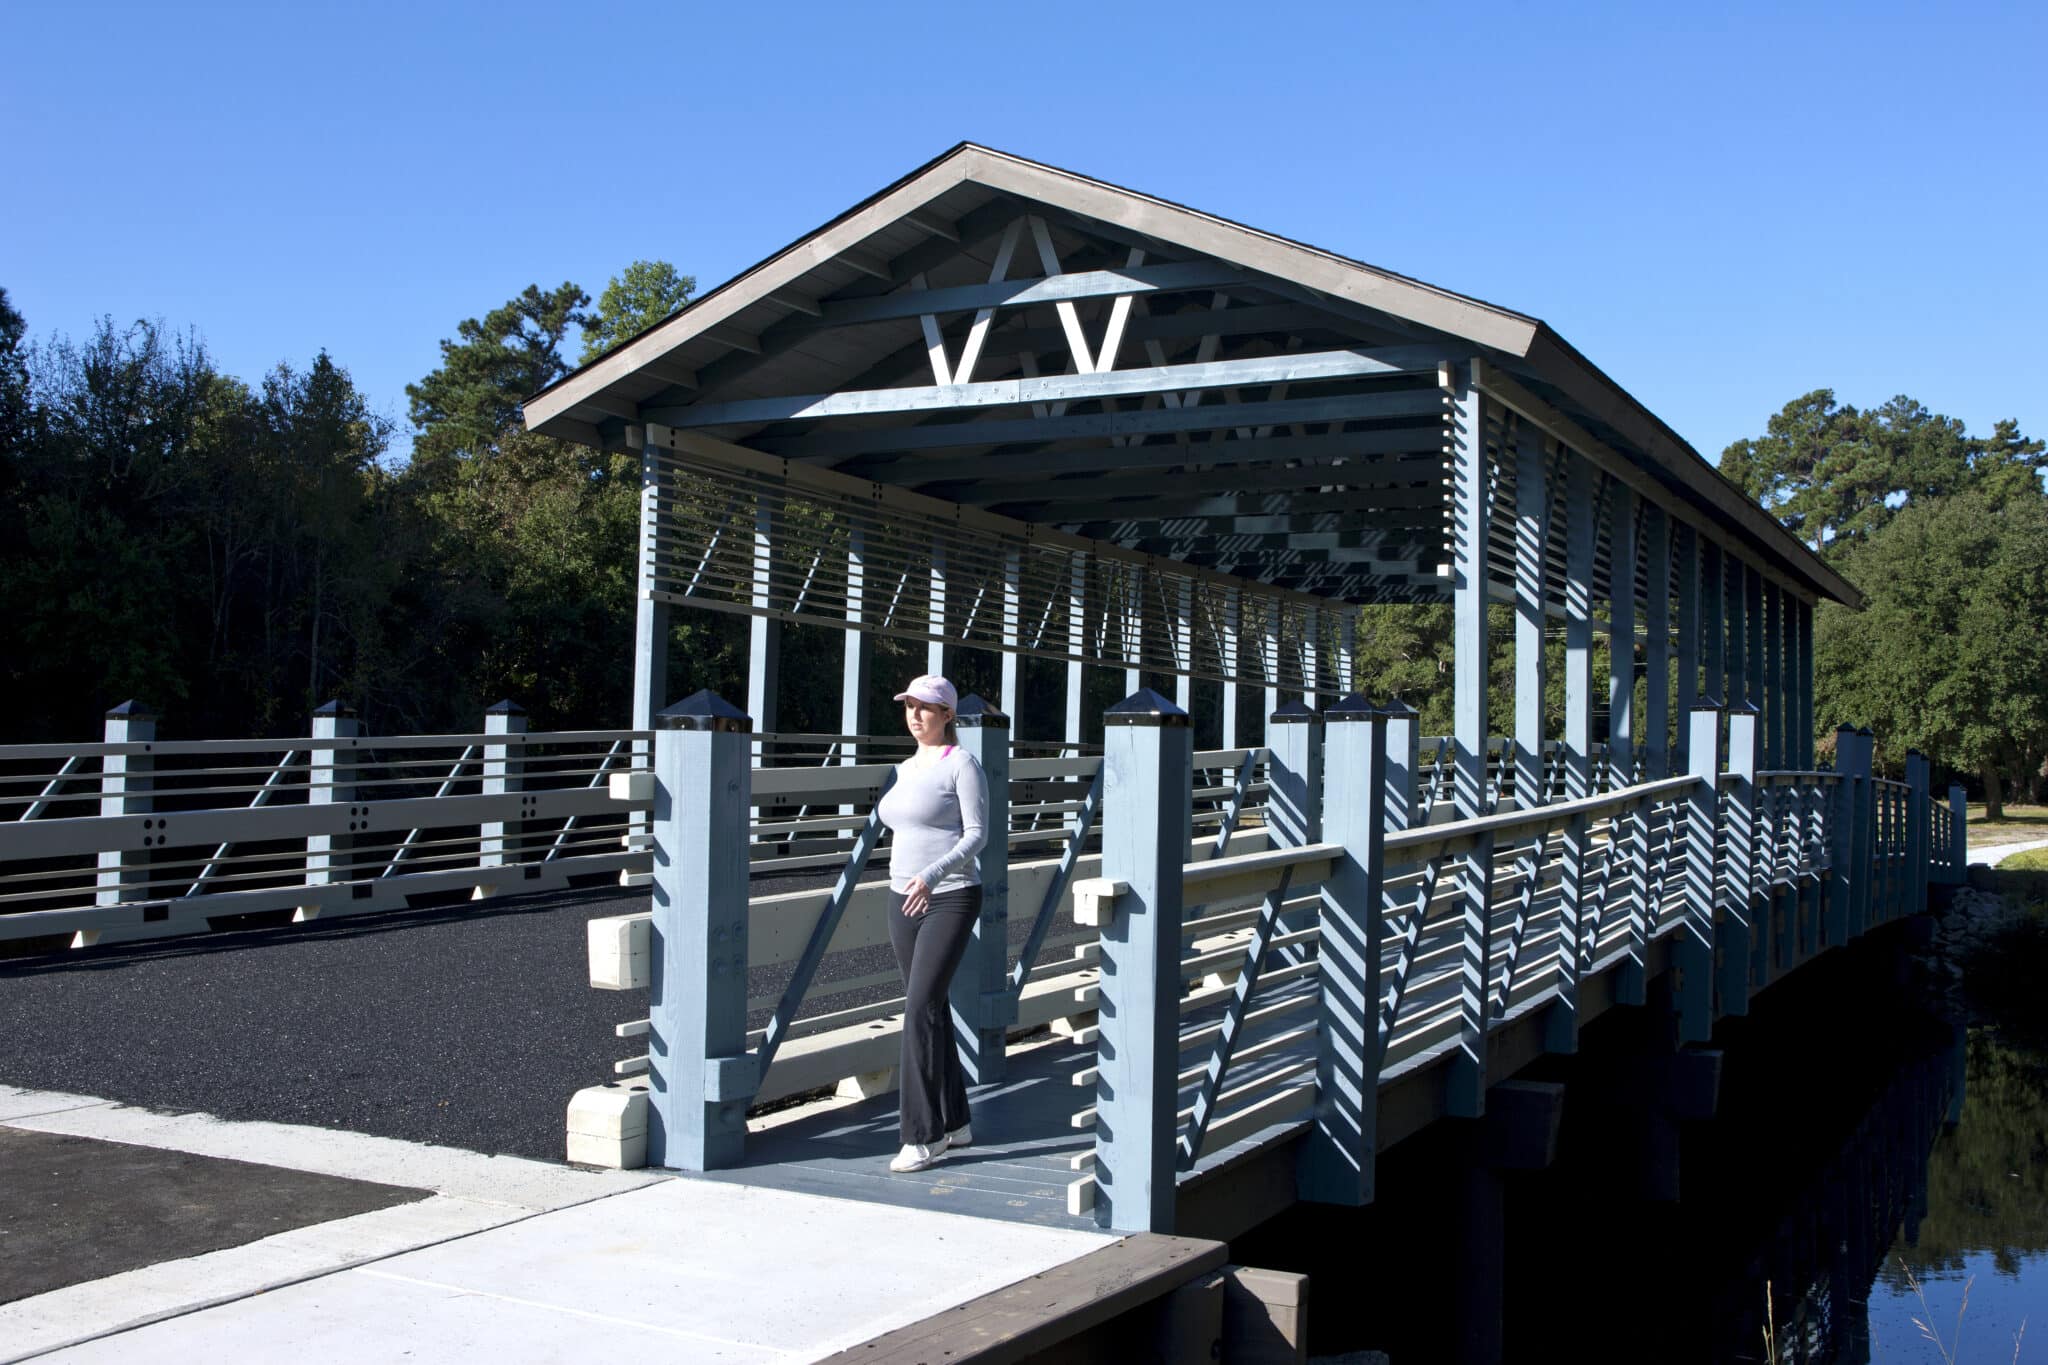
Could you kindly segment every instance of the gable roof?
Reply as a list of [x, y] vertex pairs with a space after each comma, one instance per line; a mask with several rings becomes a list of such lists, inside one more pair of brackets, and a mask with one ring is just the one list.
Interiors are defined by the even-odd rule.
[[1624, 480], [1693, 510], [1693, 520], [1745, 545], [1771, 576], [1857, 607], [1862, 596], [1639, 402], [1538, 319], [1178, 204], [964, 142], [529, 399], [524, 412], [531, 429], [597, 446], [619, 443], [624, 426], [688, 404], [838, 391], [872, 368], [881, 345], [858, 326], [824, 331], [828, 311], [900, 288], [1025, 206], [1127, 241], [1168, 244], [1179, 254], [1228, 264], [1335, 318], [1353, 319], [1392, 337], [1445, 345], [1486, 365], [1497, 396]]

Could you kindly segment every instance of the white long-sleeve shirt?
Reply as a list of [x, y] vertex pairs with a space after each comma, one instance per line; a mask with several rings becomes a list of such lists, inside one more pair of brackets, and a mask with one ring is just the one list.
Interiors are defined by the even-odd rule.
[[898, 765], [895, 782], [877, 807], [883, 822], [893, 833], [889, 884], [894, 892], [906, 892], [912, 879], [920, 878], [932, 894], [980, 884], [977, 855], [987, 841], [987, 780], [977, 761], [956, 746], [928, 766], [915, 766], [908, 760]]

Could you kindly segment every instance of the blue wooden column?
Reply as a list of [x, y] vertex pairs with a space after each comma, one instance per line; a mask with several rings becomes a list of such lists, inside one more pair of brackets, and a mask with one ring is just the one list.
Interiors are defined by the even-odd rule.
[[1948, 852], [1953, 882], [1960, 883], [1967, 882], [1968, 859], [1965, 788], [1952, 783], [1948, 790], [1948, 802], [1951, 814], [1951, 843]]
[[1010, 717], [975, 694], [961, 700], [955, 716], [961, 747], [980, 763], [988, 783], [987, 841], [977, 858], [983, 899], [971, 942], [951, 984], [951, 999], [960, 1056], [969, 1084], [988, 1084], [1005, 1078], [1007, 1030], [1016, 1019], [1016, 1003], [1008, 988], [1008, 849], [1011, 742]]
[[[655, 713], [668, 695], [668, 648], [671, 637], [671, 608], [667, 602], [656, 600], [657, 570], [663, 539], [663, 483], [658, 440], [674, 439], [668, 428], [650, 426], [642, 432], [640, 513], [635, 573], [634, 675], [631, 712], [632, 729], [640, 732], [651, 731]], [[628, 844], [637, 849], [648, 848], [651, 837], [650, 814], [637, 808], [628, 813]], [[636, 739], [632, 747], [632, 766], [644, 771], [651, 767], [651, 741]], [[646, 885], [648, 874], [627, 868], [618, 875], [622, 885]], [[628, 425], [629, 442], [636, 429]]]
[[[1325, 777], [1323, 716], [1302, 700], [1282, 703], [1268, 718], [1266, 733], [1269, 752], [1267, 822], [1269, 839], [1274, 847], [1298, 847], [1322, 841]], [[1307, 961], [1315, 954], [1311, 944], [1293, 944], [1276, 951], [1268, 960], [1291, 966]], [[1314, 910], [1299, 910], [1281, 915], [1280, 930], [1291, 934], [1311, 927], [1316, 919]]]
[[1931, 846], [1930, 766], [1926, 757], [1915, 749], [1908, 752], [1906, 771], [1909, 788], [1909, 807], [1907, 825], [1908, 904], [1905, 908], [1907, 914], [1920, 914], [1928, 908], [1928, 851]]
[[1678, 1009], [1678, 1038], [1681, 1043], [1701, 1042], [1711, 1037], [1714, 1020], [1714, 959], [1716, 944], [1716, 848], [1721, 708], [1711, 702], [1692, 707], [1687, 715], [1686, 752], [1687, 771], [1700, 780], [1672, 817], [1682, 822], [1684, 841], [1684, 925], [1674, 945], [1675, 997]]
[[[1487, 610], [1488, 606], [1489, 486], [1484, 400], [1467, 373], [1459, 374], [1451, 408], [1452, 442], [1454, 695], [1453, 796], [1457, 819], [1470, 819], [1489, 814], [1487, 771], [1489, 747]], [[1447, 1112], [1454, 1117], [1481, 1117], [1488, 1083], [1486, 1038], [1490, 991], [1492, 839], [1489, 833], [1458, 859], [1456, 870], [1460, 947], [1458, 959], [1459, 1029], [1447, 1084]]]
[[1386, 715], [1356, 693], [1338, 700], [1326, 713], [1328, 782], [1324, 813], [1325, 839], [1343, 845], [1345, 853], [1321, 888], [1317, 1094], [1314, 1118], [1297, 1172], [1297, 1191], [1304, 1200], [1357, 1206], [1373, 1200], [1381, 1040], [1379, 1034], [1383, 940], [1383, 846], [1387, 807]]
[[1747, 1015], [1752, 975], [1751, 958], [1758, 935], [1755, 917], [1759, 843], [1757, 787], [1759, 734], [1756, 708], [1745, 703], [1728, 711], [1727, 770], [1733, 781], [1727, 794], [1727, 861], [1716, 927], [1716, 983], [1720, 1015]]
[[1857, 938], [1881, 922], [1877, 917], [1876, 872], [1874, 838], [1875, 810], [1873, 775], [1874, 746], [1870, 730], [1860, 727], [1842, 738], [1850, 754], [1847, 772], [1853, 779], [1854, 799], [1850, 823], [1850, 863], [1855, 872], [1849, 911], [1849, 935]]
[[[1595, 471], [1586, 459], [1568, 453], [1566, 469], [1566, 571], [1564, 584], [1565, 626], [1563, 748], [1564, 797], [1579, 801], [1594, 794], [1592, 723], [1595, 685], [1592, 662], [1594, 569], [1598, 534]], [[1589, 869], [1592, 853], [1589, 819], [1580, 815], [1569, 820], [1562, 837], [1559, 893], [1558, 998], [1545, 1019], [1545, 1049], [1566, 1054], [1577, 1052], [1579, 1023], [1579, 983], [1592, 953], [1585, 939]]]
[[[1637, 612], [1635, 581], [1638, 547], [1634, 494], [1618, 484], [1610, 502], [1609, 542], [1610, 618], [1609, 725], [1607, 760], [1609, 790], [1618, 790], [1634, 783], [1637, 719], [1634, 707], [1634, 647]], [[1641, 1005], [1646, 1001], [1646, 954], [1648, 904], [1646, 819], [1640, 812], [1615, 815], [1611, 825], [1610, 858], [1617, 859], [1605, 878], [1610, 912], [1620, 914], [1627, 926], [1628, 958], [1615, 973], [1615, 999], [1618, 1004]]]
[[1103, 877], [1127, 884], [1101, 933], [1097, 1102], [1097, 1223], [1119, 1231], [1170, 1233], [1174, 1228], [1178, 1142], [1179, 1004], [1181, 989], [1182, 868], [1188, 856], [1191, 824], [1192, 735], [1188, 713], [1150, 689], [1141, 689], [1105, 711]]
[[691, 1170], [717, 1169], [737, 1165], [743, 1154], [746, 1105], [759, 1086], [755, 1059], [745, 1048], [748, 963], [748, 821], [751, 798], [750, 718], [706, 689], [655, 716], [649, 1071], [651, 1085], [648, 1148], [649, 1164]]
[[1823, 936], [1828, 946], [1842, 946], [1861, 931], [1854, 927], [1853, 908], [1859, 882], [1865, 874], [1854, 862], [1857, 795], [1854, 768], [1856, 746], [1854, 728], [1844, 724], [1836, 730], [1835, 769], [1837, 776], [1828, 810], [1828, 835], [1831, 867], [1823, 918]]

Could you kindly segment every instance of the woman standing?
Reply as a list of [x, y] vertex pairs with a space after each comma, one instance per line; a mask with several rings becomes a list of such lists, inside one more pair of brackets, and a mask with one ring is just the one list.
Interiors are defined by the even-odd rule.
[[890, 874], [889, 933], [907, 992], [899, 1072], [901, 1152], [889, 1163], [893, 1172], [919, 1171], [933, 1164], [950, 1148], [965, 1147], [971, 1140], [967, 1094], [956, 1047], [949, 1000], [949, 984], [968, 944], [983, 898], [976, 856], [986, 842], [987, 781], [978, 763], [958, 747], [954, 721], [957, 691], [944, 676], [926, 675], [913, 679], [895, 699], [903, 703], [906, 727], [919, 747], [897, 768], [896, 780], [877, 808], [893, 835]]

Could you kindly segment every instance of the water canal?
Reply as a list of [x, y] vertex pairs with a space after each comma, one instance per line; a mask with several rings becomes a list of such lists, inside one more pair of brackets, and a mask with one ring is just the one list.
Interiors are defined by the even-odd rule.
[[1904, 924], [1804, 968], [1801, 990], [1760, 994], [1748, 1018], [1724, 1020], [1718, 1114], [1709, 1121], [1674, 1120], [1643, 1097], [1657, 1088], [1659, 1043], [1641, 1011], [1616, 1011], [1587, 1030], [1579, 1056], [1547, 1063], [1541, 1077], [1568, 1086], [1556, 1161], [1545, 1170], [1493, 1172], [1440, 1142], [1382, 1156], [1377, 1205], [1354, 1212], [1301, 1206], [1232, 1244], [1238, 1259], [1311, 1274], [1313, 1354], [1384, 1349], [1396, 1364], [1457, 1359], [1811, 1363], [2048, 1360], [2048, 997], [2048, 931], [2006, 940], [1973, 967], [1992, 989], [1966, 1003], [1934, 948]]

